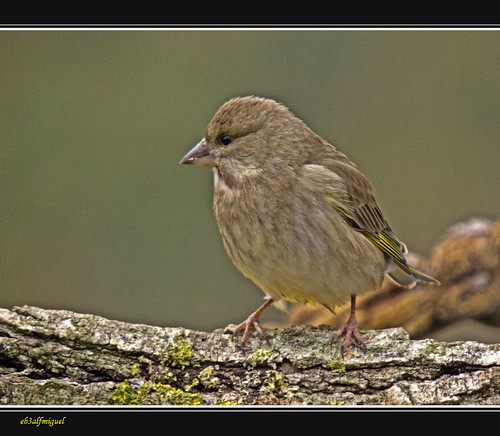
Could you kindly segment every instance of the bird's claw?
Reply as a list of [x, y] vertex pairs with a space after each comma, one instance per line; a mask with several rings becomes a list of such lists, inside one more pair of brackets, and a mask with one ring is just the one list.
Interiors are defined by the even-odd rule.
[[365, 341], [361, 338], [358, 327], [357, 321], [355, 317], [351, 316], [345, 324], [335, 332], [331, 339], [332, 343], [334, 341], [342, 335], [345, 334], [345, 337], [341, 345], [340, 351], [343, 358], [345, 353], [349, 347], [352, 337], [359, 343], [361, 347], [365, 350], [367, 349]]
[[245, 344], [251, 332], [254, 330], [258, 333], [260, 337], [268, 342], [268, 340], [261, 327], [257, 317], [252, 314], [245, 321], [238, 325], [234, 331], [233, 336], [235, 336], [243, 330], [242, 344]]

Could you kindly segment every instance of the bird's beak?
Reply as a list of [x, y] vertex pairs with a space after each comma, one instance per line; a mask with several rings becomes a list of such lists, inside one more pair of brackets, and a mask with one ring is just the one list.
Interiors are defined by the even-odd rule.
[[180, 162], [180, 164], [190, 164], [200, 166], [213, 167], [216, 165], [215, 160], [208, 147], [204, 138], [199, 143], [184, 156]]

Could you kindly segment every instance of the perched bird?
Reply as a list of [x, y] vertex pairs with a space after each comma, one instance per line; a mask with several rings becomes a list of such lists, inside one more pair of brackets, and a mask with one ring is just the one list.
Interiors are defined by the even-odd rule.
[[320, 304], [332, 311], [350, 298], [351, 310], [347, 323], [333, 334], [332, 341], [345, 334], [341, 349], [343, 355], [353, 336], [363, 346], [356, 319], [356, 296], [380, 288], [385, 273], [402, 286], [411, 286], [420, 281], [438, 284], [437, 280], [411, 267], [405, 259], [406, 247], [395, 235], [376, 204], [373, 186], [346, 156], [314, 132], [283, 105], [271, 99], [250, 96], [233, 98], [221, 106], [208, 125], [204, 138], [182, 158], [180, 163], [212, 167], [214, 175], [214, 211], [226, 251], [237, 268], [265, 292], [267, 301], [236, 328], [235, 333], [243, 331], [243, 344], [253, 329], [265, 338], [259, 323], [259, 316], [268, 306], [281, 300]]

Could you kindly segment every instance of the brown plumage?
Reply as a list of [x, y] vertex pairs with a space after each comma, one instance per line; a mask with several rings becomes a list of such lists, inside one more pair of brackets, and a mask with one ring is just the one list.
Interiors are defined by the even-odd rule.
[[405, 260], [406, 247], [395, 235], [376, 204], [373, 187], [352, 162], [342, 153], [315, 133], [284, 106], [270, 99], [255, 97], [244, 97], [230, 100], [219, 109], [209, 124], [204, 138], [182, 159], [181, 163], [212, 167], [214, 174], [214, 211], [227, 253], [237, 268], [260, 287], [269, 300], [236, 329], [244, 332], [244, 342], [253, 328], [263, 335], [257, 319], [266, 307], [281, 300], [321, 304], [331, 310], [351, 299], [351, 315], [347, 323], [334, 336], [346, 335], [340, 350], [345, 351], [352, 335], [362, 344], [355, 317], [355, 296], [380, 288], [385, 272], [402, 285], [409, 286], [420, 280], [438, 283], [434, 279], [410, 267]]

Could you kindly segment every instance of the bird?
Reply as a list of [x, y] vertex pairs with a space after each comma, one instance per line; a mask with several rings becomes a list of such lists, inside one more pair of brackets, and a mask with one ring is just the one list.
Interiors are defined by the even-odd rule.
[[367, 345], [360, 333], [356, 317], [356, 296], [378, 290], [386, 274], [402, 287], [413, 287], [418, 281], [439, 285], [438, 280], [410, 266], [406, 259], [407, 247], [395, 234], [376, 203], [373, 186], [347, 156], [312, 130], [305, 122], [293, 114], [289, 108], [273, 99], [251, 95], [243, 97], [235, 97], [222, 104], [208, 124], [203, 138], [181, 159], [180, 163], [212, 168], [214, 179], [213, 209], [226, 252], [238, 270], [257, 285], [265, 294], [265, 302], [233, 331], [235, 335], [243, 332], [242, 343], [246, 342], [253, 330], [266, 339], [258, 318], [273, 303], [280, 309], [285, 301], [321, 305], [334, 313], [335, 308], [350, 302], [350, 314], [347, 322], [332, 335], [332, 342], [344, 335], [340, 350], [343, 357], [353, 339], [365, 350]]

